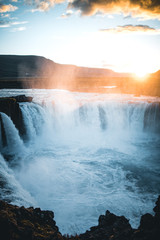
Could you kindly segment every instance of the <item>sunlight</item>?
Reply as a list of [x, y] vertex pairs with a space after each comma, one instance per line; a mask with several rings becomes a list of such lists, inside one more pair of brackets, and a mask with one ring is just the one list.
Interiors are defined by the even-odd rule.
[[140, 80], [146, 78], [149, 73], [145, 70], [143, 69], [138, 69], [134, 72], [136, 76], [136, 78], [137, 76]]

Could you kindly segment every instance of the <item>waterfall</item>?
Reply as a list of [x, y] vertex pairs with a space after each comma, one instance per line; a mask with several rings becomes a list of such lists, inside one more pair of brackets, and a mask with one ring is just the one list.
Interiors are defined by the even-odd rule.
[[[77, 139], [89, 135], [91, 136], [104, 134], [113, 135], [124, 137], [128, 134], [128, 136], [134, 136], [149, 132], [150, 133], [160, 133], [160, 107], [159, 103], [150, 103], [146, 101], [133, 102], [127, 101], [98, 101], [86, 101], [79, 99], [73, 102], [65, 98], [65, 101], [60, 101], [59, 98], [53, 101], [46, 102], [45, 104], [29, 103], [20, 103], [20, 106], [26, 131], [25, 142], [34, 142], [36, 138], [44, 137], [44, 135], [48, 135], [48, 137], [56, 138], [61, 135], [65, 140], [70, 136]], [[1, 112], [1, 116], [6, 137], [7, 144], [7, 151], [13, 153], [15, 149], [22, 148], [24, 144], [19, 136], [19, 133], [9, 117]], [[0, 131], [0, 147], [2, 151], [2, 125]]]
[[1, 135], [1, 141], [0, 145], [1, 149], [0, 149], [3, 154], [5, 154], [5, 156], [16, 156], [17, 160], [19, 158], [22, 152], [25, 152], [25, 148], [22, 140], [19, 135], [19, 133], [12, 121], [6, 114], [2, 113], [0, 113], [1, 117], [1, 122], [2, 120], [1, 127], [1, 134], [2, 132], [2, 124], [3, 124], [5, 139], [6, 143], [4, 144], [3, 145], [3, 140]]
[[93, 134], [93, 130], [97, 134], [101, 134], [101, 132], [105, 132], [112, 135], [117, 134], [117, 138], [121, 133], [121, 137], [125, 133], [131, 134], [135, 134], [134, 135], [146, 132], [158, 133], [160, 129], [160, 108], [158, 103], [154, 104], [146, 102], [134, 103], [127, 102], [123, 103], [115, 102], [91, 102], [81, 103], [79, 100], [74, 107], [68, 104], [68, 105], [63, 106], [64, 103], [52, 103], [41, 106], [39, 104], [31, 103], [24, 103], [20, 106], [27, 131], [28, 139], [32, 140], [36, 138], [37, 134], [38, 136], [44, 131], [49, 135], [53, 134], [53, 137], [56, 137], [56, 134], [63, 134], [63, 138], [65, 134], [75, 135], [76, 139], [78, 133], [84, 136], [87, 134]]
[[41, 133], [43, 122], [44, 124], [45, 110], [40, 105], [33, 103], [22, 103], [24, 104], [20, 104], [20, 108], [22, 112], [24, 123], [26, 128], [27, 134], [26, 138], [31, 141], [33, 141], [37, 135]]
[[34, 102], [23, 102], [19, 104], [23, 119], [26, 136], [21, 137], [10, 117], [0, 112], [0, 183], [1, 187], [0, 198], [20, 205], [35, 204], [43, 209], [53, 210], [55, 214], [55, 219], [62, 233], [81, 233], [97, 223], [98, 216], [108, 210], [119, 215], [123, 215], [129, 219], [133, 227], [138, 226], [140, 216], [147, 212], [152, 213], [154, 202], [160, 190], [159, 160], [160, 150], [160, 107], [158, 99], [135, 98], [128, 96], [112, 97], [108, 95], [73, 93], [61, 91], [33, 90]]
[[144, 130], [147, 130], [155, 132], [160, 133], [160, 103], [150, 103], [149, 105], [148, 103], [146, 110], [145, 108], [144, 123]]
[[9, 167], [1, 154], [0, 155], [0, 195], [0, 199], [4, 200], [17, 205], [22, 206], [20, 205], [25, 205], [26, 207], [31, 205], [35, 205], [35, 201], [34, 200], [27, 191], [25, 191], [16, 179], [14, 175], [14, 173], [12, 169], [10, 168]]

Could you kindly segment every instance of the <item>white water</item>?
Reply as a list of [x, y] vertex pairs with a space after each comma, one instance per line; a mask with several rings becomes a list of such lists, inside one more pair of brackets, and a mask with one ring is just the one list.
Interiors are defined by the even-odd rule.
[[[154, 111], [148, 110], [148, 115], [144, 115], [154, 102], [159, 102], [159, 98], [148, 98], [144, 97], [136, 98], [130, 95], [114, 95], [75, 93], [59, 90], [15, 90], [7, 91], [4, 90], [0, 95], [9, 96], [21, 94], [25, 94], [29, 96], [34, 96], [34, 103], [20, 103], [27, 131], [27, 135], [24, 143], [20, 138], [16, 129], [14, 129], [14, 134], [9, 134], [14, 127], [7, 117], [8, 127], [8, 135], [14, 143], [10, 149], [10, 144], [7, 149], [12, 155], [12, 162], [19, 156], [19, 165], [11, 169], [17, 182], [32, 198], [32, 204], [30, 196], [23, 201], [23, 193], [21, 199], [21, 203], [25, 205], [28, 199], [28, 204], [39, 206], [43, 209], [50, 209], [54, 211], [55, 215], [55, 219], [62, 233], [67, 233], [71, 234], [83, 232], [96, 224], [100, 214], [104, 214], [107, 209], [118, 215], [123, 215], [130, 219], [132, 226], [136, 227], [142, 214], [148, 212], [152, 213], [152, 209], [156, 198], [160, 191], [159, 183], [160, 179], [159, 170], [160, 172], [159, 156], [160, 152], [159, 123], [158, 106]], [[17, 203], [17, 197], [11, 201]], [[12, 187], [17, 195], [17, 188]], [[0, 174], [4, 174], [5, 170]]]
[[[21, 139], [19, 135], [19, 133], [12, 121], [5, 113], [0, 113], [0, 115], [2, 119], [2, 121], [4, 128], [6, 139], [6, 145], [3, 149], [2, 143], [2, 139], [1, 138], [0, 149], [2, 153], [6, 153], [8, 155], [12, 155], [13, 161], [19, 162], [21, 158], [21, 153], [22, 152], [26, 153], [25, 152], [25, 147], [22, 140]], [[21, 152], [19, 151], [21, 150]]]

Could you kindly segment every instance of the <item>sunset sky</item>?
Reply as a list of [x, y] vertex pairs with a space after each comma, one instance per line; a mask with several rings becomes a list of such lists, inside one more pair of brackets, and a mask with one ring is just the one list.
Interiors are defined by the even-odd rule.
[[52, 60], [58, 63], [71, 64], [82, 66], [109, 68], [121, 72], [132, 72], [140, 75], [160, 69], [160, 4], [159, 0], [94, 0], [48, 0], [44, 1], [38, 0], [0, 0], [0, 54], [12, 54], [35, 55], [43, 56]]

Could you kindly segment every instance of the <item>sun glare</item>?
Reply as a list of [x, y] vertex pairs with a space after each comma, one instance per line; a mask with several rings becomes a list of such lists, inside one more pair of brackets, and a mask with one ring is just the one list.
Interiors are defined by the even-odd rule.
[[148, 74], [151, 74], [149, 73], [153, 71], [150, 71], [151, 66], [147, 67], [147, 64], [143, 64], [145, 65], [137, 65], [139, 66], [136, 65], [133, 70], [134, 71], [132, 71], [135, 76], [138, 80], [145, 80], [147, 78]]
[[139, 71], [135, 71], [135, 73], [136, 77], [141, 78], [145, 78], [146, 77], [148, 73], [147, 72], [142, 70], [137, 70]]

